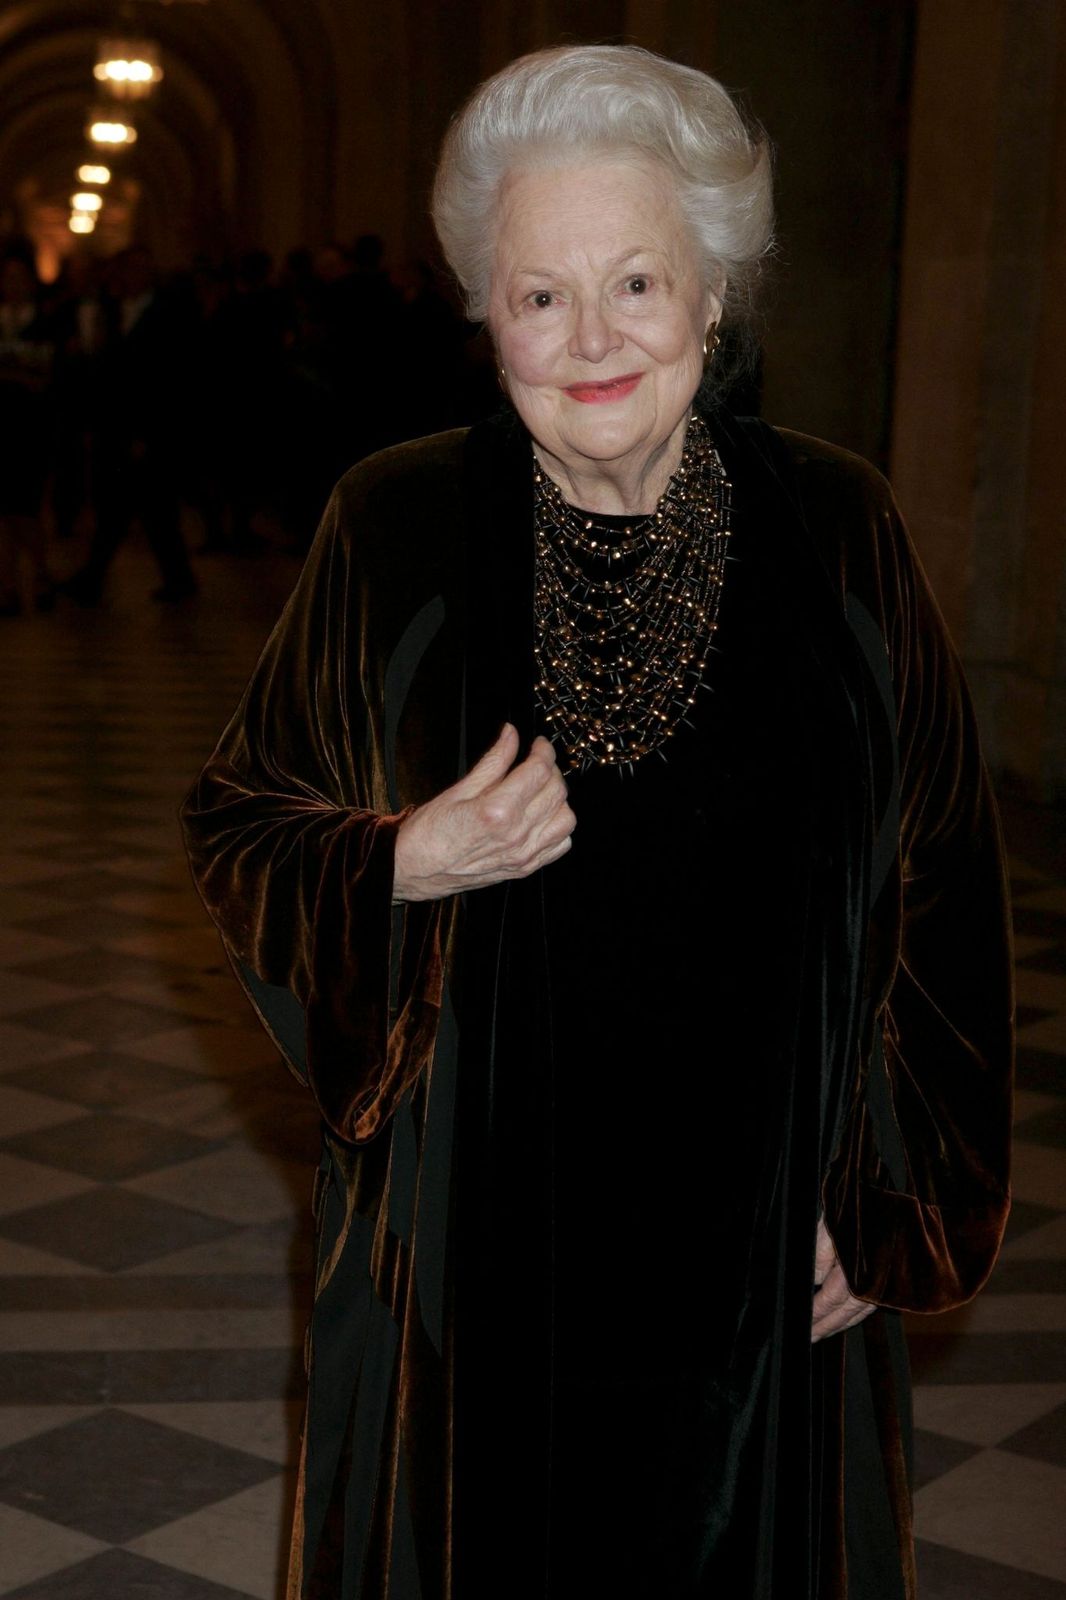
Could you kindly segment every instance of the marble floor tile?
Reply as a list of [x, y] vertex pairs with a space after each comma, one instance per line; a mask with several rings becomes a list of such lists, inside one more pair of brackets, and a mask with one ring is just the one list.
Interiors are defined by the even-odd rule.
[[1066, 1053], [1066, 1013], [1058, 1012], [1018, 1028], [1017, 1039], [1019, 1047], [1025, 1047], [1043, 1051], [1053, 1052], [1061, 1056]]
[[101, 1408], [85, 1406], [46, 1405], [28, 1406], [11, 1405], [0, 1407], [0, 1448], [49, 1432], [54, 1429], [94, 1414]]
[[1016, 970], [1016, 994], [1019, 1004], [1038, 1007], [1050, 1012], [1066, 1011], [1066, 977], [1025, 965]]
[[[105, 1548], [101, 1541], [74, 1530], [50, 1522], [39, 1516], [0, 1503], [0, 1594], [9, 1594], [34, 1581], [62, 1571], [71, 1565]], [[55, 1587], [46, 1591], [55, 1594]]]
[[61, 1239], [64, 1252], [76, 1260], [111, 1271], [138, 1265], [192, 1244], [226, 1236], [233, 1225], [214, 1217], [120, 1188], [93, 1188], [67, 1199], [60, 1199], [0, 1218], [0, 1236], [39, 1249], [47, 1249], [50, 1243]]
[[220, 944], [209, 926], [199, 926], [194, 931], [188, 928], [171, 929], [147, 928], [143, 932], [118, 934], [107, 941], [109, 949], [145, 959], [159, 959], [180, 968], [206, 969], [218, 965], [222, 956]]
[[928, 1483], [940, 1478], [977, 1453], [980, 1447], [945, 1435], [927, 1431], [917, 1426], [914, 1431], [913, 1442], [913, 1483], [915, 1490], [920, 1490]]
[[6, 1136], [16, 1136], [81, 1120], [88, 1114], [83, 1107], [4, 1082], [0, 1082], [0, 1126]]
[[84, 1192], [93, 1186], [91, 1181], [72, 1173], [68, 1173], [0, 1151], [0, 1218], [8, 1218], [55, 1201], [59, 1201]]
[[26, 1027], [18, 1023], [0, 1020], [0, 1079], [9, 1072], [41, 1062], [84, 1053], [89, 1047], [83, 1042], [74, 1038], [61, 1038]]
[[1066, 1570], [1066, 1520], [1061, 1511], [1066, 1502], [1066, 1470], [997, 1449], [984, 1450], [918, 1491], [914, 1499], [917, 1537], [1047, 1578], [1060, 1579]]
[[59, 984], [32, 977], [20, 971], [0, 971], [0, 1017], [15, 1017], [34, 1007], [52, 1007], [84, 998], [89, 991], [76, 982], [76, 959], [72, 959], [69, 982]]
[[[53, 938], [26, 930], [14, 930], [0, 926], [0, 967], [7, 969], [29, 970], [32, 975], [60, 983], [66, 981], [70, 971], [69, 956], [84, 948], [75, 942]], [[29, 969], [27, 963], [41, 963], [41, 970]]]
[[1066, 1261], [1066, 1215], [1054, 1218], [1013, 1240], [1005, 1246], [1003, 1254], [1010, 1259], [1049, 1259], [1061, 1262]]
[[29, 884], [46, 885], [50, 880], [62, 877], [66, 870], [62, 860], [68, 849], [61, 845], [52, 844], [48, 848], [48, 861], [31, 854], [0, 854], [0, 884], [10, 889]]
[[[121, 1411], [109, 1408], [0, 1450], [0, 1502], [110, 1543], [124, 1543], [272, 1477], [277, 1469], [265, 1460]], [[121, 1495], [114, 1494], [110, 1473], [100, 1472], [101, 1463], [137, 1464], [127, 1473]]]
[[279, 1400], [266, 1401], [192, 1402], [125, 1407], [137, 1415], [264, 1458], [280, 1466], [292, 1467], [297, 1461], [304, 1406], [298, 1402]]
[[1018, 896], [1016, 904], [1025, 910], [1035, 910], [1051, 912], [1066, 919], [1066, 887], [1056, 885], [1034, 890], [1029, 890]]
[[275, 1600], [279, 1581], [287, 1560], [287, 1531], [294, 1489], [291, 1477], [278, 1473], [266, 1482], [131, 1542], [133, 1550], [226, 1586], [240, 1586], [259, 1600]]
[[251, 1149], [240, 1151], [224, 1150], [131, 1180], [123, 1187], [163, 1199], [236, 1223], [270, 1222], [290, 1216], [302, 1198], [309, 1209], [312, 1174], [306, 1167], [264, 1156]]
[[126, 1055], [113, 1047], [106, 1051], [90, 1051], [41, 1063], [7, 1074], [4, 1083], [29, 1090], [34, 1084], [40, 1093], [54, 1099], [71, 1101], [90, 1110], [137, 1109], [137, 1116], [141, 1115], [139, 1103], [190, 1085], [189, 1072]]
[[97, 1048], [131, 1044], [174, 1025], [183, 1019], [160, 1008], [138, 1005], [96, 992], [79, 999], [38, 1009], [23, 1009], [14, 1019], [23, 1026], [43, 1032], [78, 1039]]
[[139, 1037], [131, 1052], [169, 1065], [182, 1066], [214, 1076], [224, 1077], [244, 1072], [269, 1071], [277, 1066], [278, 1052], [260, 1028], [206, 1024], [178, 1027]]
[[1060, 1109], [1065, 1096], [1046, 1092], [1017, 1088], [1014, 1097], [1014, 1121], [1016, 1130], [1025, 1124], [1027, 1120], [1049, 1110]]
[[1015, 1567], [985, 1560], [944, 1546], [918, 1540], [917, 1559], [920, 1600], [1066, 1600], [1066, 1583], [1020, 1571]]
[[78, 985], [84, 989], [105, 989], [115, 982], [157, 979], [159, 970], [158, 964], [148, 961], [139, 962], [132, 958], [116, 954], [100, 946], [76, 946], [68, 944], [58, 952], [46, 956], [34, 953], [38, 944], [63, 947], [66, 942], [28, 934], [22, 935], [28, 940], [25, 959], [12, 960], [11, 966], [18, 972], [59, 983], [72, 981], [71, 974], [76, 973]]
[[1066, 1471], [1066, 1402], [1031, 1421], [999, 1442], [999, 1448], [1050, 1464]]
[[1061, 1152], [1066, 1142], [1066, 1096], [1059, 1098], [1058, 1103], [1028, 1116], [1018, 1126], [1018, 1136], [1027, 1143], [1052, 1147]]
[[1025, 1294], [1021, 1293], [985, 1293], [958, 1309], [929, 1319], [939, 1335], [978, 1336], [985, 1334], [1008, 1334], [1014, 1332], [1060, 1332], [1066, 1334], [1066, 1293]]
[[917, 1385], [914, 1392], [914, 1415], [917, 1426], [925, 1430], [982, 1446], [994, 1445], [1034, 1421], [1056, 1411], [1066, 1400], [1066, 1384], [1033, 1384], [1004, 1382], [995, 1384], [945, 1385]]
[[99, 1272], [99, 1268], [89, 1267], [84, 1263], [54, 1252], [39, 1250], [0, 1237], [0, 1275], [5, 1281], [0, 1287], [0, 1301], [2, 1301], [6, 1286], [6, 1281], [10, 1276], [31, 1276], [43, 1285], [45, 1281], [57, 1277], [76, 1277]]
[[151, 1094], [137, 1102], [137, 1116], [165, 1124], [185, 1128], [203, 1137], [242, 1140], [247, 1124], [241, 1108], [235, 1098], [231, 1081], [206, 1079], [190, 1068], [178, 1069], [184, 1082], [164, 1091]]
[[[221, 1586], [120, 1549], [105, 1549], [98, 1554], [45, 1579], [11, 1591], [11, 1600], [120, 1600], [198, 1600], [252, 1600], [247, 1591]], [[9, 1593], [0, 1586], [0, 1593]]]
[[45, 1161], [58, 1168], [100, 1181], [117, 1181], [152, 1172], [205, 1155], [218, 1147], [218, 1141], [209, 1141], [179, 1129], [161, 1127], [158, 1123], [118, 1113], [97, 1113], [80, 1117], [57, 1128], [40, 1129], [3, 1141], [0, 1149], [29, 1160]]
[[119, 980], [108, 986], [108, 992], [119, 998], [142, 1004], [159, 1006], [181, 1014], [186, 1021], [231, 1023], [241, 1019], [234, 1012], [234, 999], [231, 979], [214, 979], [199, 971], [183, 980], [175, 977], [172, 968], [166, 977]]
[[308, 1273], [312, 1266], [311, 1228], [287, 1216], [280, 1223], [235, 1230], [216, 1241], [186, 1248], [141, 1264], [136, 1269], [145, 1274], [176, 1274], [218, 1276], [281, 1272]]
[[1066, 1201], [1066, 1150], [1040, 1146], [1019, 1138], [1015, 1143], [1012, 1167], [1012, 1190], [1017, 1199], [1051, 1207], [1061, 1207]]
[[[288, 1344], [282, 1349], [15, 1352], [6, 1355], [0, 1366], [0, 1404], [118, 1405], [178, 1401], [303, 1399], [305, 1386], [302, 1352]], [[118, 1468], [102, 1474], [116, 1493], [125, 1467], [120, 1462]]]
[[920, 1383], [984, 1384], [997, 1381], [1051, 1383], [1066, 1382], [1066, 1340], [1058, 1332], [1029, 1332], [954, 1334], [928, 1331], [937, 1318], [906, 1317], [905, 1321], [914, 1379]]
[[1045, 952], [1056, 949], [1055, 942], [1045, 937], [1029, 935], [1020, 935], [1015, 937], [1015, 959], [1018, 964], [1026, 963]]
[[188, 1310], [68, 1311], [58, 1315], [50, 1311], [0, 1311], [0, 1353], [34, 1351], [118, 1351], [262, 1349], [278, 1349], [302, 1343], [305, 1322], [287, 1307], [267, 1310]]

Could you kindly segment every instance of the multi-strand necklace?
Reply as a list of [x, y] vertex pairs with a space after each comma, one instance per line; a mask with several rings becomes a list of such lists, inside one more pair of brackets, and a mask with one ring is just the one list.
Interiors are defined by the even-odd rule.
[[621, 532], [570, 506], [534, 460], [536, 698], [565, 770], [584, 770], [596, 765], [628, 766], [665, 745], [694, 704], [714, 638], [729, 536], [730, 484], [703, 420], [694, 415], [689, 422], [680, 463], [653, 513], [623, 525]]

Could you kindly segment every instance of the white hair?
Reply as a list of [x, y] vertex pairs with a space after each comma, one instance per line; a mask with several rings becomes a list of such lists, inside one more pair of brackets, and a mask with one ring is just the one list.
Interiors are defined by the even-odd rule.
[[463, 290], [470, 318], [483, 321], [487, 312], [495, 247], [495, 210], [502, 181], [509, 172], [550, 163], [568, 164], [600, 156], [638, 155], [659, 162], [673, 177], [707, 285], [723, 299], [724, 320], [744, 325], [750, 318], [754, 283], [772, 238], [771, 158], [767, 138], [743, 117], [725, 89], [708, 75], [632, 46], [579, 46], [544, 50], [523, 56], [481, 84], [451, 124], [444, 141], [433, 190], [432, 216], [446, 257]]

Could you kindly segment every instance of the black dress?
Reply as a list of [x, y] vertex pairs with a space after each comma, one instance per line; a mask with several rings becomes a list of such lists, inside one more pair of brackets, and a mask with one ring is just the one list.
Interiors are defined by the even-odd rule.
[[[569, 777], [571, 803], [578, 819], [571, 853], [545, 876], [556, 1092], [554, 1125], [555, 1317], [553, 1488], [556, 1561], [573, 1579], [608, 1584], [614, 1592], [696, 1596], [703, 1564], [724, 1525], [737, 1461], [733, 1378], [751, 1400], [742, 1310], [760, 1295], [762, 1204], [779, 1189], [786, 1150], [780, 1119], [792, 1086], [791, 1007], [766, 1004], [768, 996], [787, 995], [802, 964], [804, 909], [814, 838], [808, 819], [817, 801], [817, 743], [788, 632], [761, 586], [740, 519], [730, 543], [716, 641], [695, 706], [661, 750], [626, 770], [601, 767]], [[797, 1094], [816, 1103], [817, 1072]], [[813, 1246], [814, 1200], [806, 1225]]]
[[[473, 1260], [466, 1305], [487, 1334], [457, 1391], [470, 1422], [470, 1457], [493, 1463], [493, 1482], [482, 1482], [480, 1523], [501, 1530], [488, 1569], [506, 1570], [508, 1549], [529, 1548], [523, 1530], [539, 1527], [543, 1591], [561, 1597], [593, 1592], [683, 1600], [718, 1592], [728, 1572], [769, 1578], [775, 1556], [807, 1541], [808, 1504], [782, 1505], [766, 1490], [765, 1453], [809, 1433], [813, 1396], [809, 1329], [821, 1127], [821, 1051], [811, 1043], [805, 925], [834, 833], [834, 794], [819, 775], [839, 769], [840, 730], [815, 661], [797, 645], [789, 594], [768, 581], [742, 495], [735, 513], [715, 643], [694, 708], [663, 747], [628, 770], [597, 768], [567, 778], [577, 822], [571, 853], [533, 880], [507, 888], [498, 946], [470, 937], [496, 989], [495, 1069], [476, 1080], [475, 1099], [493, 1106], [491, 1139], [466, 1161], [478, 1168], [486, 1244]], [[766, 1332], [782, 1299], [788, 1304], [771, 1351]], [[618, 536], [623, 520], [596, 518]], [[516, 1398], [515, 1370], [529, 1375]]]

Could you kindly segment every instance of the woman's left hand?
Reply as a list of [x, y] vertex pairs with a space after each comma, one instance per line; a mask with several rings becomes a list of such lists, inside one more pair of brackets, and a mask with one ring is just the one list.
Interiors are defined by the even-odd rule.
[[813, 1299], [812, 1310], [812, 1343], [856, 1325], [876, 1309], [875, 1305], [852, 1295], [837, 1257], [836, 1251], [823, 1219], [818, 1218], [815, 1265], [815, 1283], [818, 1287]]

